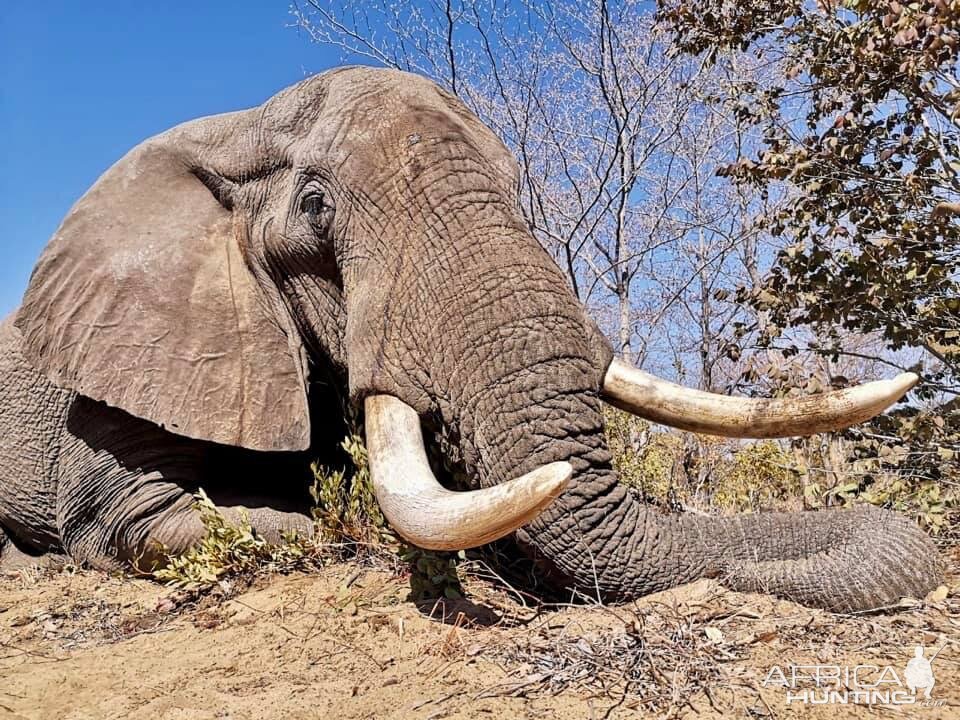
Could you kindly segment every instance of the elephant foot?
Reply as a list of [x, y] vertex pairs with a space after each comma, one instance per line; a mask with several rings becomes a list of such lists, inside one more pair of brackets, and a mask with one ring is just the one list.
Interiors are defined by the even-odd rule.
[[301, 537], [311, 538], [314, 534], [314, 524], [312, 519], [304, 513], [280, 510], [270, 507], [251, 507], [244, 505], [219, 508], [228, 520], [235, 524], [242, 521], [244, 514], [256, 535], [273, 544], [282, 542], [285, 537], [295, 533]]

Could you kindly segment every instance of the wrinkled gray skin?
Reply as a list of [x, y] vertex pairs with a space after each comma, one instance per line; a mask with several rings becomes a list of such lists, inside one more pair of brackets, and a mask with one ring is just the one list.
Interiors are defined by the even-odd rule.
[[764, 590], [808, 604], [844, 611], [886, 605], [903, 595], [921, 595], [939, 582], [939, 560], [929, 540], [906, 518], [878, 509], [715, 518], [665, 515], [641, 503], [617, 482], [604, 439], [598, 394], [611, 348], [570, 292], [561, 272], [531, 236], [517, 207], [517, 165], [499, 140], [456, 100], [425, 79], [393, 71], [346, 67], [305, 80], [255, 109], [188, 122], [140, 145], [106, 173], [69, 214], [39, 261], [20, 311], [0, 327], [0, 533], [7, 553], [57, 551], [105, 569], [151, 555], [154, 542], [184, 550], [202, 533], [188, 493], [202, 485], [222, 507], [253, 506], [253, 524], [268, 537], [287, 527], [307, 527], [305, 516], [279, 509], [277, 495], [294, 496], [282, 463], [330, 436], [344, 414], [331, 389], [358, 408], [368, 393], [391, 393], [416, 409], [428, 427], [446, 432], [473, 487], [493, 485], [555, 460], [570, 460], [576, 471], [574, 485], [516, 538], [553, 582], [612, 600], [627, 599], [712, 574], [735, 588]]

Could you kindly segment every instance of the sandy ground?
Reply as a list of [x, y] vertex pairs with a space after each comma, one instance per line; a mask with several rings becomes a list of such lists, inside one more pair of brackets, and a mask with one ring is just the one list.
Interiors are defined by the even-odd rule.
[[[260, 577], [251, 585], [193, 599], [152, 582], [68, 569], [56, 572], [24, 570], [0, 576], [0, 718], [40, 719], [160, 718], [168, 720], [291, 718], [447, 718], [794, 717], [887, 717], [960, 718], [960, 551], [950, 551], [946, 596], [892, 612], [857, 616], [832, 615], [763, 596], [732, 593], [707, 580], [622, 607], [531, 607], [508, 590], [472, 576], [467, 578], [468, 600], [419, 606], [407, 600], [408, 581], [383, 569], [348, 563], [333, 565], [314, 574]], [[762, 686], [774, 664], [891, 665], [900, 675], [918, 642], [931, 654], [943, 646], [932, 667], [936, 678], [931, 704], [905, 707], [787, 704], [784, 687]]]

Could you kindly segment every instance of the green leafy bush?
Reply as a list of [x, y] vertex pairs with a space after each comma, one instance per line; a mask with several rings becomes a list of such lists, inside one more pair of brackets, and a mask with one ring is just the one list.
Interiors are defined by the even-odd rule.
[[833, 434], [793, 441], [794, 449], [774, 441], [746, 443], [713, 437], [654, 430], [648, 422], [609, 407], [605, 412], [607, 439], [621, 482], [639, 492], [644, 499], [671, 505], [678, 502], [724, 512], [845, 506], [865, 502], [895, 509], [913, 517], [935, 536], [948, 529], [960, 507], [954, 488], [955, 466], [950, 435], [954, 427], [939, 415], [919, 415], [907, 418], [884, 416], [854, 432], [852, 440]]
[[651, 424], [626, 412], [607, 406], [603, 409], [606, 438], [620, 482], [636, 490], [644, 497], [665, 500], [675, 487], [676, 476], [675, 471], [678, 460], [682, 452], [682, 439], [677, 433], [651, 432]]
[[712, 498], [714, 503], [721, 508], [739, 511], [755, 510], [774, 507], [791, 499], [802, 497], [801, 479], [792, 459], [780, 445], [771, 441], [763, 441], [740, 447], [722, 462], [718, 464]]
[[190, 588], [211, 585], [225, 576], [239, 574], [259, 567], [272, 559], [272, 548], [254, 533], [245, 514], [237, 526], [228, 521], [201, 488], [197, 494], [196, 506], [206, 531], [201, 542], [180, 555], [167, 555], [166, 564], [152, 572], [155, 578], [171, 585]]
[[402, 561], [408, 564], [411, 572], [411, 598], [416, 601], [442, 598], [455, 599], [464, 596], [457, 565], [467, 557], [463, 551], [458, 553], [427, 550], [411, 546], [404, 546], [400, 556]]
[[347, 539], [356, 543], [373, 545], [389, 539], [387, 525], [376, 499], [370, 477], [367, 453], [361, 437], [354, 433], [344, 439], [341, 446], [351, 460], [352, 466], [341, 470], [334, 470], [315, 464], [311, 467], [315, 478], [309, 492], [314, 502], [313, 514], [318, 538], [322, 541], [337, 542]]
[[195, 505], [206, 532], [198, 544], [179, 555], [167, 554], [164, 563], [152, 573], [154, 578], [174, 586], [196, 589], [212, 586], [221, 579], [259, 571], [289, 571], [321, 565], [325, 562], [396, 547], [396, 541], [390, 533], [377, 504], [370, 481], [366, 452], [361, 439], [353, 433], [341, 444], [353, 466], [339, 470], [331, 470], [316, 464], [312, 467], [314, 479], [310, 491], [313, 502], [314, 536], [309, 538], [291, 535], [278, 544], [269, 543], [254, 532], [245, 513], [241, 510], [239, 523], [229, 522], [201, 488], [197, 494]]
[[391, 547], [409, 568], [412, 600], [461, 597], [462, 591], [457, 567], [464, 554], [426, 550], [399, 542], [389, 529], [377, 502], [370, 477], [367, 452], [360, 435], [353, 434], [342, 442], [342, 447], [350, 457], [353, 467], [337, 472], [317, 465], [313, 465], [314, 481], [310, 491], [315, 504], [313, 512], [317, 527], [318, 537], [334, 542], [347, 538], [354, 542], [368, 546]]

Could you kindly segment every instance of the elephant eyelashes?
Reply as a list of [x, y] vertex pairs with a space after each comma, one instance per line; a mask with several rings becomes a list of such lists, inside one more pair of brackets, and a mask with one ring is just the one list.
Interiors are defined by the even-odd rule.
[[323, 194], [316, 193], [305, 196], [301, 201], [300, 211], [305, 214], [311, 217], [311, 219], [320, 217], [325, 209]]
[[318, 235], [325, 235], [332, 219], [333, 208], [326, 200], [325, 196], [322, 192], [312, 191], [303, 195], [299, 205], [300, 213], [305, 216], [311, 227], [312, 231]]

